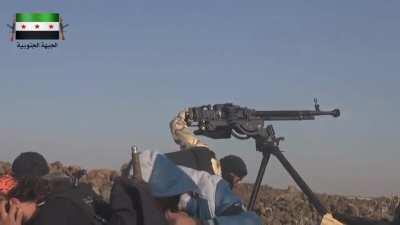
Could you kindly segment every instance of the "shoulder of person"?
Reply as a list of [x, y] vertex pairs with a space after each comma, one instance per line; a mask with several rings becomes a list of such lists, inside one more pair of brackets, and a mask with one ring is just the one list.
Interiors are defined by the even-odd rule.
[[68, 225], [68, 218], [77, 216], [75, 214], [80, 211], [76, 208], [75, 208], [73, 204], [70, 200], [62, 198], [50, 198], [44, 202], [39, 204], [38, 208], [38, 212], [36, 216], [35, 216], [33, 220], [32, 225], [55, 225], [53, 224], [62, 225]]

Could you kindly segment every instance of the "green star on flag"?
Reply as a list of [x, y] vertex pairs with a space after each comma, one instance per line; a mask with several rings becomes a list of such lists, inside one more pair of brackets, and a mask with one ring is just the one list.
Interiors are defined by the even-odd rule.
[[60, 17], [58, 13], [16, 13], [15, 26], [15, 40], [39, 40], [43, 39], [52, 40], [59, 39], [60, 27]]

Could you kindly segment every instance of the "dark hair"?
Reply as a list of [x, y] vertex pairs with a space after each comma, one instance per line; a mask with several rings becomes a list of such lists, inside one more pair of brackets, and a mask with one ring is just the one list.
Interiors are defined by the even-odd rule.
[[17, 198], [19, 201], [24, 202], [35, 202], [44, 200], [48, 195], [50, 192], [50, 185], [48, 181], [42, 178], [34, 177], [23, 177], [18, 180], [18, 183], [7, 195], [8, 198]]
[[49, 173], [49, 167], [47, 162], [45, 158], [40, 153], [34, 152], [24, 152], [19, 155], [14, 161], [12, 165], [12, 173], [15, 178], [19, 179], [22, 177], [28, 176], [37, 177], [43, 176]]
[[245, 177], [247, 174], [247, 167], [245, 163], [240, 157], [233, 155], [228, 155], [220, 160], [222, 175], [227, 175], [230, 173], [232, 173], [241, 178]]

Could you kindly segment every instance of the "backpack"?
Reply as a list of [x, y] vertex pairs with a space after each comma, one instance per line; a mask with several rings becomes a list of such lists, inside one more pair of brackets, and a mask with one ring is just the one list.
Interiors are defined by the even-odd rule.
[[131, 218], [130, 217], [131, 221], [125, 219], [125, 223], [120, 223], [123, 224], [152, 225], [168, 225], [163, 213], [155, 207], [154, 203], [154, 199], [151, 194], [150, 188], [145, 182], [135, 179], [130, 179], [121, 177], [115, 180], [114, 186], [111, 195], [111, 207], [114, 212], [123, 211], [128, 211], [135, 212], [135, 218]]
[[216, 157], [214, 152], [205, 147], [194, 147], [187, 150], [182, 151], [172, 152], [164, 154], [166, 157], [177, 165], [182, 166], [201, 171], [205, 171], [211, 174], [215, 175], [215, 172], [213, 167], [212, 160], [216, 160]]

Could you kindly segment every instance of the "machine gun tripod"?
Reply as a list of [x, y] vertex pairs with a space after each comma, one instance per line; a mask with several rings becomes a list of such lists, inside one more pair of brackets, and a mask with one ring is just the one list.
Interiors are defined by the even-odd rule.
[[271, 155], [275, 156], [300, 188], [307, 197], [310, 202], [316, 209], [321, 216], [327, 213], [326, 209], [321, 203], [311, 189], [294, 168], [283, 154], [279, 147], [280, 141], [284, 139], [281, 137], [276, 137], [274, 129], [272, 125], [268, 125], [267, 127], [262, 129], [259, 135], [254, 137], [256, 144], [256, 150], [262, 153], [263, 157], [259, 168], [258, 173], [253, 189], [248, 206], [248, 210], [253, 210], [256, 202], [259, 191], [266, 169], [268, 163]]
[[263, 157], [258, 173], [248, 206], [248, 210], [254, 210], [255, 204], [266, 169], [268, 163], [271, 155], [276, 157], [316, 209], [320, 215], [324, 215], [328, 212], [310, 188], [286, 158], [279, 148], [279, 143], [284, 139], [281, 137], [276, 137], [273, 125], [264, 126], [264, 121], [289, 120], [314, 120], [316, 116], [326, 115], [330, 115], [334, 117], [340, 117], [340, 112], [338, 108], [331, 111], [321, 111], [316, 99], [314, 99], [315, 106], [315, 110], [303, 110], [299, 111], [295, 110], [285, 111], [258, 111], [234, 105], [230, 103], [223, 104], [209, 105], [189, 108], [187, 115], [187, 125], [199, 127], [194, 133], [198, 135], [203, 135], [215, 139], [225, 139], [233, 137], [240, 139], [247, 139], [251, 138], [255, 140], [256, 144], [256, 150], [262, 153]]

